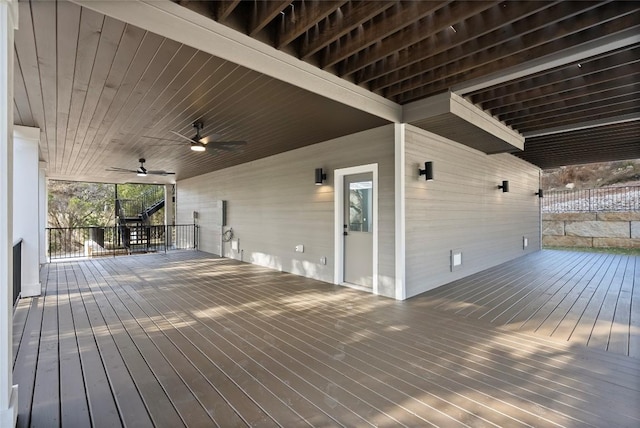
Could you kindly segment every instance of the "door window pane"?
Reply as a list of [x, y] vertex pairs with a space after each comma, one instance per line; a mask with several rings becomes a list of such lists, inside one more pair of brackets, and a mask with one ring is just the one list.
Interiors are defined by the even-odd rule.
[[373, 188], [372, 181], [349, 182], [349, 231], [372, 232], [372, 194]]

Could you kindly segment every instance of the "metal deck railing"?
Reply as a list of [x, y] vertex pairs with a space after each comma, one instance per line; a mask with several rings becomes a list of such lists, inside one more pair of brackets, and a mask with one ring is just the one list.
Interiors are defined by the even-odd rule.
[[628, 186], [624, 187], [607, 187], [590, 189], [557, 191], [551, 191], [545, 192], [542, 201], [542, 212], [548, 213], [563, 212], [585, 212], [608, 211], [640, 211], [640, 186]]
[[199, 229], [197, 225], [187, 224], [188, 225], [130, 226], [87, 227], [65, 228], [47, 228], [48, 256], [49, 260], [57, 259], [101, 257], [156, 252], [165, 252], [169, 250], [184, 249], [197, 249]]

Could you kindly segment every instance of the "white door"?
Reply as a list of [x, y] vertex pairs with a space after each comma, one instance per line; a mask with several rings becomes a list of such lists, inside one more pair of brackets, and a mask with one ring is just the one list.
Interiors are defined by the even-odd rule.
[[343, 227], [344, 265], [344, 282], [368, 288], [373, 287], [373, 267], [374, 189], [373, 173], [367, 173], [344, 175]]

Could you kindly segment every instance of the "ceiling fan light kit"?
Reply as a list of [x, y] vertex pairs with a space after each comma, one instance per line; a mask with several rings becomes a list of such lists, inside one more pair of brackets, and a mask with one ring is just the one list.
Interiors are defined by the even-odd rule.
[[206, 149], [205, 145], [202, 143], [201, 142], [197, 143], [193, 142], [191, 145], [191, 150], [197, 152], [204, 152]]
[[246, 145], [246, 141], [219, 141], [220, 135], [213, 134], [206, 137], [202, 137], [201, 132], [203, 130], [204, 126], [203, 122], [197, 121], [192, 124], [197, 134], [192, 138], [186, 136], [176, 131], [170, 130], [171, 133], [181, 138], [190, 142], [190, 149], [195, 152], [203, 152], [207, 150], [207, 148], [217, 150], [230, 151], [234, 151], [240, 146]]

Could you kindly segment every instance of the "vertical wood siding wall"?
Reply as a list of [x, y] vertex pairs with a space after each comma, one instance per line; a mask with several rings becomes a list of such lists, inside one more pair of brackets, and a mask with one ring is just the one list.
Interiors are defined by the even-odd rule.
[[[242, 253], [233, 251], [228, 243], [224, 245], [224, 255], [248, 262], [328, 282], [334, 282], [334, 170], [364, 164], [379, 163], [379, 293], [393, 298], [395, 285], [394, 230], [394, 129], [392, 124], [222, 170], [177, 182], [177, 223], [191, 223], [193, 211], [198, 211], [198, 222], [200, 226], [200, 250], [219, 254], [219, 235], [215, 214], [217, 200], [227, 200], [227, 225], [232, 227]], [[323, 167], [328, 173], [328, 179], [323, 186], [314, 186], [314, 169]], [[297, 244], [304, 244], [304, 253], [294, 252]], [[321, 264], [321, 257], [327, 257], [327, 265]]]
[[[406, 133], [405, 183], [406, 201], [406, 272], [407, 298], [412, 296], [509, 260], [540, 249], [540, 229], [539, 198], [534, 195], [539, 186], [539, 168], [508, 154], [488, 155], [407, 124]], [[418, 168], [424, 168], [424, 161], [433, 161], [435, 180], [428, 182], [418, 175]], [[462, 250], [462, 265], [451, 273], [450, 266], [450, 252], [453, 248]], [[496, 187], [504, 180], [509, 180], [510, 192], [504, 193]], [[528, 237], [528, 248], [523, 250], [523, 237]]]

